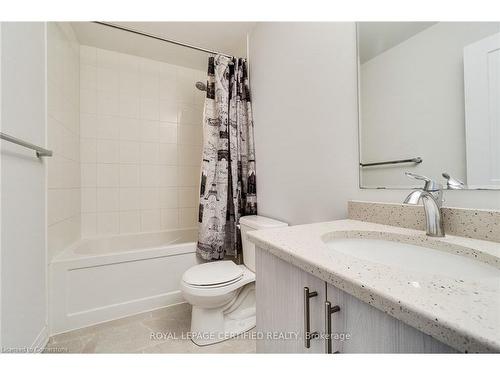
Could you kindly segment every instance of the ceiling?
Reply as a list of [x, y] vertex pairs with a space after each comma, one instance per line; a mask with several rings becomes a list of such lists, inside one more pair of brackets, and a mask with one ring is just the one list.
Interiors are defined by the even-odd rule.
[[437, 23], [435, 22], [358, 22], [359, 55], [360, 62], [363, 63], [371, 59], [385, 51], [401, 43], [414, 35]]
[[[96, 47], [139, 56], [197, 69], [206, 70], [207, 53], [176, 45], [90, 22], [71, 22], [72, 26], [80, 43]], [[246, 56], [246, 39], [247, 35], [255, 25], [255, 22], [112, 22], [118, 25], [181, 42], [235, 56]]]

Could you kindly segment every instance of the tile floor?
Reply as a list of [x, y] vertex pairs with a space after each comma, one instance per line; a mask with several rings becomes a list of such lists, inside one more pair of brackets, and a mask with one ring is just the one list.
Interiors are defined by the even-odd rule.
[[[132, 316], [57, 335], [51, 337], [45, 349], [45, 353], [256, 353], [256, 341], [247, 335], [238, 337], [213, 345], [202, 347], [197, 346], [188, 338], [181, 336], [189, 332], [191, 315], [191, 306], [187, 304], [181, 304]], [[158, 338], [153, 339], [152, 334], [158, 335]]]

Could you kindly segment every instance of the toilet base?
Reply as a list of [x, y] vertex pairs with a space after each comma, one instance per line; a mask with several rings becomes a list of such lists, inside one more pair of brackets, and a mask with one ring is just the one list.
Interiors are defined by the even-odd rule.
[[243, 287], [233, 300], [224, 306], [217, 308], [209, 309], [193, 306], [192, 312], [191, 331], [191, 339], [197, 346], [203, 346], [215, 344], [235, 337], [238, 335], [250, 330], [256, 326], [255, 295], [255, 284], [251, 283]]

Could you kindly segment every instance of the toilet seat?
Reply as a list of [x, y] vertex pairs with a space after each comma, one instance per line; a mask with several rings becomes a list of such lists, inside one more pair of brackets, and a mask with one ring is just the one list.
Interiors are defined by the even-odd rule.
[[234, 280], [232, 280], [225, 282], [217, 284], [205, 285], [197, 285], [186, 283], [184, 284], [188, 285], [193, 288], [202, 289], [208, 289], [219, 288], [227, 286], [229, 286], [236, 283], [242, 279], [243, 277], [243, 273], [241, 276]]
[[181, 290], [192, 295], [203, 297], [219, 296], [234, 291], [247, 284], [255, 281], [255, 274], [243, 265], [235, 265], [241, 272], [241, 276], [233, 280], [227, 281], [223, 283], [218, 284], [206, 285], [195, 285], [187, 283], [184, 279], [184, 276], [181, 282]]
[[196, 287], [216, 287], [229, 285], [237, 281], [243, 277], [244, 270], [231, 261], [218, 261], [198, 265], [191, 268], [184, 273], [182, 277], [182, 281], [187, 284]]

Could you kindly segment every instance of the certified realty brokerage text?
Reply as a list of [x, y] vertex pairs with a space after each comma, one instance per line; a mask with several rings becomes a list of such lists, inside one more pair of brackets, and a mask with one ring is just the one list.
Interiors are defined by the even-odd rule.
[[[193, 339], [198, 340], [221, 340], [233, 338], [243, 339], [264, 340], [297, 340], [302, 337], [298, 331], [284, 332], [262, 332], [248, 331], [237, 335], [225, 332], [214, 333], [200, 332], [184, 332], [180, 334], [173, 332], [152, 332], [150, 335], [150, 340], [189, 340]], [[352, 336], [348, 333], [332, 333], [332, 339], [342, 341], [349, 340]]]

